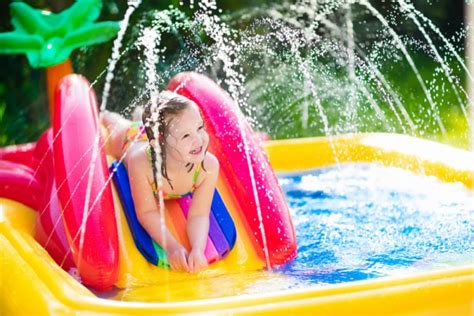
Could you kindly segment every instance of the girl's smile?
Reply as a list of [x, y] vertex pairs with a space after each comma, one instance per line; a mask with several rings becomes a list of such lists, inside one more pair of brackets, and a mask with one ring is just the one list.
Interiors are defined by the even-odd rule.
[[196, 149], [191, 151], [190, 154], [195, 155], [200, 155], [202, 152], [203, 148], [201, 145], [200, 147]]

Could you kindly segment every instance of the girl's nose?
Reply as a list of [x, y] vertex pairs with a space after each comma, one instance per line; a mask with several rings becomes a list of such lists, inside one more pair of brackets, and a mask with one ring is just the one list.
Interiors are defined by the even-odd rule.
[[192, 144], [195, 145], [199, 145], [201, 142], [202, 141], [200, 136], [197, 134], [192, 134]]

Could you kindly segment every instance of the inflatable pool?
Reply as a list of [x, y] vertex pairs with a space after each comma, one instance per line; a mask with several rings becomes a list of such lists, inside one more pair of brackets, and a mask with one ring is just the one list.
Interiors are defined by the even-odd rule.
[[[69, 314], [85, 312], [96, 314], [163, 314], [196, 313], [269, 314], [295, 312], [308, 312], [322, 314], [387, 314], [425, 314], [434, 315], [459, 314], [469, 315], [472, 307], [472, 288], [474, 280], [472, 265], [432, 271], [410, 275], [339, 284], [329, 286], [260, 294], [249, 296], [232, 295], [215, 298], [204, 298], [200, 292], [207, 287], [212, 286], [213, 278], [200, 280], [188, 278], [175, 281], [170, 274], [162, 302], [144, 302], [139, 299], [129, 302], [113, 300], [113, 293], [108, 299], [101, 298], [78, 282], [57, 265], [46, 251], [35, 241], [33, 232], [37, 213], [26, 206], [10, 200], [1, 199], [2, 210], [2, 269], [13, 273], [4, 274], [2, 285], [2, 311], [6, 314]], [[339, 162], [357, 161], [381, 163], [390, 166], [398, 166], [418, 172], [423, 169], [426, 174], [448, 181], [458, 181], [473, 189], [472, 154], [445, 146], [405, 136], [381, 134], [349, 135], [331, 138], [317, 138], [266, 142], [265, 147], [273, 167], [278, 171], [301, 170], [335, 164], [334, 147], [337, 151]], [[296, 154], [289, 157], [286, 153], [290, 150]], [[147, 286], [140, 292], [146, 297]], [[214, 284], [215, 289], [223, 284]]]
[[[216, 232], [226, 227], [235, 227], [236, 234], [221, 235], [221, 241], [227, 240], [228, 251], [219, 245], [216, 235], [209, 236], [209, 243], [215, 259], [207, 270], [198, 274], [176, 273], [157, 263], [152, 264], [138, 248], [126, 214], [121, 207], [124, 200], [111, 184], [113, 176], [108, 173], [109, 163], [102, 152], [102, 140], [95, 110], [95, 98], [86, 81], [78, 76], [67, 77], [57, 89], [53, 128], [47, 131], [34, 146], [28, 145], [1, 151], [4, 158], [0, 174], [3, 184], [0, 204], [2, 217], [2, 271], [13, 271], [2, 276], [2, 314], [72, 314], [85, 312], [95, 314], [155, 314], [210, 313], [239, 314], [304, 312], [336, 314], [373, 313], [468, 314], [472, 305], [473, 267], [466, 266], [407, 275], [303, 289], [259, 293], [252, 296], [238, 294], [245, 287], [249, 277], [238, 278], [239, 273], [250, 273], [256, 281], [282, 277], [273, 272], [254, 272], [266, 267], [286, 263], [294, 257], [297, 248], [290, 216], [276, 178], [249, 127], [231, 111], [232, 100], [208, 79], [196, 74], [180, 74], [171, 81], [168, 88], [191, 98], [201, 107], [213, 144], [210, 149], [219, 158], [222, 167], [217, 190], [233, 225], [227, 220], [216, 220]], [[406, 136], [387, 134], [369, 134], [267, 142], [264, 147], [274, 170], [284, 172], [317, 168], [343, 162], [373, 162], [402, 168], [450, 182], [460, 182], [473, 191], [472, 153]], [[227, 274], [237, 276], [227, 283], [218, 282]], [[180, 225], [173, 222], [174, 232], [179, 236]], [[253, 195], [255, 186], [258, 193], [258, 204]], [[249, 164], [256, 179], [251, 178]], [[15, 150], [26, 154], [12, 155]], [[29, 194], [23, 194], [25, 185]], [[243, 158], [249, 153], [249, 160]]]

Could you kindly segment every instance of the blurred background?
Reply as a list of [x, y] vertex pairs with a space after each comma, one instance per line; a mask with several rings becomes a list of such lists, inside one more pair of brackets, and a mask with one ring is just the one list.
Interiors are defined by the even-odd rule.
[[[144, 30], [150, 29], [161, 34], [155, 41], [157, 85], [162, 90], [173, 75], [183, 71], [196, 70], [208, 74], [232, 95], [255, 129], [265, 133], [274, 139], [328, 135], [356, 132], [387, 132], [402, 133], [443, 142], [461, 148], [468, 148], [470, 142], [467, 93], [468, 76], [465, 59], [466, 21], [466, 4], [464, 0], [370, 1], [217, 1], [217, 6], [203, 5], [198, 1], [149, 1], [143, 1], [131, 17], [112, 82], [107, 108], [127, 115], [146, 92], [146, 55], [142, 46]], [[24, 55], [0, 55], [0, 146], [35, 141], [49, 125], [45, 70], [32, 68]], [[84, 75], [92, 83], [100, 103], [113, 41], [75, 50], [71, 56], [75, 72]], [[127, 1], [103, 0], [103, 9], [98, 21], [121, 21], [127, 9]], [[59, 13], [75, 1], [63, 0], [26, 0], [33, 7]], [[0, 1], [0, 32], [13, 31], [10, 21], [9, 1]]]

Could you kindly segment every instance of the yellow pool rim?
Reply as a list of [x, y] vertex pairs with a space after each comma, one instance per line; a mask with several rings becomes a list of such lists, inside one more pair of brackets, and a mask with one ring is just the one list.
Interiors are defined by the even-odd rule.
[[[274, 315], [283, 314], [352, 315], [356, 314], [365, 315], [377, 314], [390, 315], [471, 315], [474, 302], [474, 269], [472, 265], [405, 275], [338, 284], [323, 287], [315, 286], [304, 289], [206, 299], [162, 303], [124, 302], [99, 298], [56, 265], [46, 252], [32, 237], [36, 213], [17, 202], [0, 199], [0, 218], [1, 278], [0, 315], [39, 315], [99, 314], [116, 315], [197, 314]], [[383, 165], [400, 167], [451, 182], [461, 182], [473, 190], [474, 160], [473, 153], [432, 142], [405, 136], [389, 134], [359, 134], [325, 138], [314, 138], [266, 142], [265, 147], [272, 165], [279, 172], [288, 172], [327, 166], [339, 162], [375, 162]]]
[[330, 138], [322, 137], [306, 138], [265, 142], [264, 146], [273, 168], [278, 172], [288, 172], [323, 167], [338, 163], [357, 162], [378, 163], [382, 165], [401, 168], [429, 176], [434, 176], [445, 182], [461, 182], [469, 188], [474, 190], [474, 153], [445, 145], [435, 142], [398, 134], [372, 133], [374, 134], [357, 134], [338, 136]]

